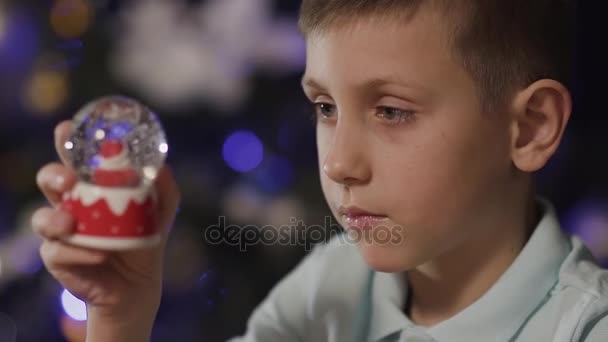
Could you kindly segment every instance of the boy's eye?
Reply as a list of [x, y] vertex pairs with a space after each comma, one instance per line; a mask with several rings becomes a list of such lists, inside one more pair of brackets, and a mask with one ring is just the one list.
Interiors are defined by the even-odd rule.
[[391, 125], [397, 125], [409, 120], [413, 119], [414, 113], [413, 111], [383, 106], [378, 107], [378, 111], [376, 115], [386, 121]]
[[331, 104], [325, 103], [315, 103], [313, 104], [314, 108], [314, 114], [315, 118], [320, 117], [324, 119], [329, 119], [335, 115], [336, 110], [336, 106]]

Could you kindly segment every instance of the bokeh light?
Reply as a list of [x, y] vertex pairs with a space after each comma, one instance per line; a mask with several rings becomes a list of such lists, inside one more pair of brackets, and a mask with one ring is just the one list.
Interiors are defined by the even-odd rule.
[[86, 306], [84, 302], [77, 298], [66, 289], [65, 288], [61, 294], [61, 303], [65, 313], [73, 319], [79, 321], [83, 321], [87, 319]]
[[166, 143], [161, 143], [159, 146], [159, 151], [162, 153], [167, 153], [168, 151], [168, 144]]
[[299, 220], [303, 220], [303, 215], [304, 211], [302, 203], [295, 197], [287, 195], [287, 196], [278, 197], [269, 202], [265, 207], [264, 219], [262, 220], [267, 224], [273, 226], [278, 230], [285, 226], [294, 227]]
[[23, 68], [31, 66], [35, 58], [39, 48], [39, 36], [37, 24], [34, 18], [28, 13], [23, 11], [21, 12], [16, 11], [9, 14], [4, 14], [2, 34], [2, 39], [0, 39], [0, 67], [3, 71], [3, 76], [7, 73], [21, 72]]
[[225, 191], [222, 200], [222, 212], [233, 221], [237, 223], [250, 224], [263, 222], [262, 217], [266, 203], [267, 202], [265, 196], [259, 192], [258, 188], [246, 183], [237, 183]]
[[55, 113], [65, 102], [69, 93], [69, 83], [66, 75], [58, 71], [46, 70], [35, 71], [26, 84], [23, 95], [24, 106], [34, 114], [43, 115], [47, 115]]
[[229, 167], [238, 172], [248, 172], [259, 166], [263, 159], [263, 145], [259, 138], [252, 132], [248, 131], [237, 131], [229, 136], [225, 141], [223, 148], [223, 158]]
[[93, 19], [94, 13], [93, 8], [88, 0], [57, 0], [50, 12], [50, 20], [51, 26], [57, 35], [63, 38], [70, 39], [79, 37], [85, 33], [91, 24]]
[[[123, 139], [127, 134], [131, 133], [134, 129], [134, 127], [132, 123], [126, 122], [118, 122], [114, 124], [109, 128], [108, 137], [108, 139]], [[104, 134], [105, 136], [105, 131]]]
[[582, 201], [569, 212], [564, 219], [564, 226], [568, 231], [577, 235], [600, 261], [608, 262], [608, 201], [595, 199], [595, 200], [588, 199]]
[[295, 17], [274, 17], [272, 0], [217, 0], [199, 1], [173, 0], [169, 1], [128, 1], [119, 23], [121, 28], [116, 49], [112, 50], [111, 67], [117, 78], [137, 88], [156, 107], [190, 106], [202, 103], [209, 104], [220, 110], [212, 112], [217, 115], [229, 115], [241, 108], [253, 90], [251, 86], [251, 77], [257, 69], [277, 75], [299, 71], [303, 68], [304, 50], [304, 41], [298, 30]]

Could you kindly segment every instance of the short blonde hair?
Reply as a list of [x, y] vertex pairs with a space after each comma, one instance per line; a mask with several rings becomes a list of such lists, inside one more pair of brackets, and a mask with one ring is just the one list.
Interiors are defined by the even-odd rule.
[[413, 15], [422, 6], [434, 5], [446, 17], [450, 34], [449, 41], [455, 56], [476, 82], [481, 103], [485, 111], [495, 111], [509, 99], [517, 89], [523, 88], [540, 79], [549, 78], [568, 85], [571, 77], [573, 53], [576, 34], [576, 5], [573, 0], [303, 0], [300, 11], [299, 28], [307, 38], [313, 33], [321, 33], [336, 24], [351, 20], [374, 17], [384, 17], [403, 20], [409, 15]]

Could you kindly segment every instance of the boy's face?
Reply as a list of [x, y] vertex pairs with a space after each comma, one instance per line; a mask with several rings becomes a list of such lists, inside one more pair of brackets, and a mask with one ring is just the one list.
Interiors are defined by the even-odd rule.
[[463, 247], [475, 237], [491, 234], [491, 223], [501, 216], [497, 204], [508, 191], [512, 175], [509, 127], [507, 113], [482, 113], [474, 81], [454, 57], [450, 47], [445, 44], [446, 33], [437, 14], [429, 10], [421, 10], [409, 22], [400, 24], [384, 20], [354, 20], [348, 25], [334, 26], [322, 33], [313, 35], [307, 40], [307, 67], [303, 82], [304, 90], [311, 101], [324, 104], [318, 109], [317, 138], [320, 173], [323, 192], [333, 213], [346, 229], [350, 222], [339, 213], [340, 206], [355, 206], [386, 218], [380, 224], [391, 229], [391, 242], [379, 242], [387, 235], [376, 226], [367, 232], [379, 239], [359, 242], [363, 256], [371, 267], [381, 271], [404, 271], [422, 264], [458, 247]]

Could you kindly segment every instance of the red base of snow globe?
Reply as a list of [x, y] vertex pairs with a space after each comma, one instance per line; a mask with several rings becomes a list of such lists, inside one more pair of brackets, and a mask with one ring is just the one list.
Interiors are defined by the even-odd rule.
[[76, 221], [76, 232], [64, 240], [71, 244], [86, 247], [105, 250], [125, 250], [150, 247], [157, 245], [162, 240], [158, 228], [156, 214], [156, 198], [153, 187], [143, 186], [127, 188], [106, 187], [80, 181], [77, 183], [71, 192], [64, 195], [62, 209], [71, 213]]

